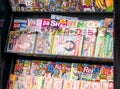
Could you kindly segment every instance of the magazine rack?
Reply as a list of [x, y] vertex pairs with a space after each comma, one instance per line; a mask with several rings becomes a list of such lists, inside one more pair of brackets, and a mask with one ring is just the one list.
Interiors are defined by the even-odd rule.
[[[120, 5], [119, 6], [119, 1], [115, 0], [114, 2], [115, 8], [113, 12], [12, 12], [12, 11], [9, 6], [5, 6], [9, 9], [8, 12], [11, 12], [6, 16], [8, 16], [6, 20], [8, 21], [4, 24], [4, 30], [3, 32], [5, 36], [2, 36], [6, 38], [3, 39], [3, 48], [5, 48], [3, 52], [4, 56], [8, 56], [8, 58], [4, 57], [5, 60], [9, 60], [10, 62], [9, 56], [11, 59], [11, 61], [9, 66], [7, 65], [3, 65], [10, 68], [10, 74], [13, 70], [13, 66], [14, 68], [15, 61], [17, 58], [21, 58], [28, 59], [28, 58], [32, 60], [38, 59], [38, 60], [40, 59], [48, 61], [56, 61], [71, 62], [75, 62], [80, 63], [78, 62], [86, 63], [90, 63], [95, 64], [93, 63], [109, 65], [114, 65], [114, 89], [120, 89], [120, 83], [119, 85], [120, 79], [120, 75], [119, 77], [120, 71], [120, 65], [119, 67], [120, 61], [119, 62], [120, 57], [119, 53], [120, 47], [120, 40], [119, 42], [120, 34], [120, 20], [119, 13], [120, 13], [119, 9], [117, 9]], [[17, 18], [17, 19], [26, 18], [35, 18], [50, 17], [51, 14], [55, 14], [76, 17], [79, 17], [79, 19], [101, 19], [107, 17], [113, 17], [114, 19], [114, 24], [115, 22], [114, 29], [114, 58], [112, 59], [95, 58], [83, 57], [75, 57], [54, 55], [39, 55], [35, 54], [19, 53], [15, 53], [7, 52], [5, 46], [7, 46], [8, 38], [5, 37], [9, 33], [12, 21]], [[4, 5], [9, 5], [8, 1], [6, 1], [7, 4]], [[9, 71], [6, 72], [4, 72], [9, 74]], [[3, 78], [6, 76], [2, 75], [4, 76]], [[9, 32], [8, 30], [9, 28]]]

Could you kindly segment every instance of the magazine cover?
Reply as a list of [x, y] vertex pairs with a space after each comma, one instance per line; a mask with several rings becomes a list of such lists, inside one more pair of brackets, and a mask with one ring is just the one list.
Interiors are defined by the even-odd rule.
[[39, 75], [37, 76], [41, 76], [46, 77], [48, 69], [48, 62], [46, 61], [40, 61], [40, 67], [39, 65], [40, 70], [39, 71]]
[[52, 78], [53, 77], [56, 64], [56, 62], [50, 61], [48, 61], [48, 66], [47, 70], [48, 68], [46, 75], [46, 77]]
[[78, 17], [74, 17], [64, 16], [61, 15], [51, 14], [51, 19], [56, 19], [61, 20], [59, 19], [71, 20], [78, 20]]
[[26, 85], [25, 78], [27, 76], [19, 76], [18, 79], [18, 89], [26, 89]]
[[23, 76], [30, 75], [31, 66], [32, 62], [31, 60], [25, 60], [24, 62], [22, 74]]
[[30, 75], [35, 76], [41, 75], [40, 74], [39, 72], [40, 68], [40, 62], [42, 61], [38, 60], [33, 60], [32, 63], [30, 73]]
[[21, 21], [22, 20], [15, 19], [12, 23], [12, 25], [11, 30], [15, 31], [20, 30], [21, 25], [20, 27]]
[[102, 89], [108, 89], [108, 87], [109, 83], [104, 80], [101, 80]]
[[34, 19], [28, 18], [27, 21], [26, 29], [29, 31], [33, 31], [34, 32], [35, 31], [35, 27], [37, 22], [36, 19]]
[[42, 23], [41, 30], [42, 32], [46, 32], [49, 31], [51, 20], [52, 19], [46, 18], [42, 18]]
[[63, 89], [63, 79], [59, 78], [54, 78], [53, 89]]
[[106, 30], [108, 29], [104, 28], [98, 28], [98, 33], [97, 37], [95, 50], [94, 57], [96, 57], [103, 58], [104, 56], [105, 44], [104, 46], [105, 40]]
[[42, 20], [43, 19], [36, 19], [35, 31], [40, 32], [41, 32]]
[[107, 80], [108, 81], [113, 81], [113, 68], [114, 67], [110, 66], [103, 65], [100, 71], [100, 78], [103, 79]]
[[18, 59], [17, 58], [14, 70], [14, 74], [16, 74], [21, 75], [23, 70], [24, 60]]
[[17, 39], [16, 40], [15, 50], [13, 51], [20, 53], [33, 53], [34, 49], [34, 46], [36, 38], [36, 34], [34, 33], [21, 33], [23, 34], [19, 34]]
[[53, 78], [45, 78], [44, 88], [42, 89], [53, 89]]
[[84, 67], [82, 76], [82, 80], [91, 81], [92, 79], [93, 67], [93, 65], [85, 64], [84, 63]]
[[112, 82], [111, 81], [108, 85], [108, 89], [114, 89], [114, 83]]
[[54, 69], [53, 77], [55, 77], [60, 78], [62, 73], [62, 62], [56, 62]]
[[72, 89], [73, 81], [71, 80], [64, 79], [64, 82], [63, 89]]
[[96, 43], [96, 37], [97, 29], [95, 28], [86, 28], [87, 32], [88, 33], [84, 36], [83, 41], [82, 54], [81, 52], [82, 56], [93, 57], [94, 56], [94, 52]]
[[75, 80], [81, 80], [82, 75], [84, 67], [84, 65], [83, 64], [73, 63], [72, 64], [71, 70], [70, 79]]
[[[93, 89], [91, 87], [91, 83], [93, 82], [89, 81], [81, 81], [81, 88], [79, 89]], [[103, 89], [103, 88], [102, 87], [102, 89]]]
[[67, 63], [63, 62], [62, 65], [62, 69], [61, 78], [68, 79], [70, 79], [71, 69], [71, 67], [72, 63]]
[[103, 57], [108, 58], [113, 58], [113, 45], [114, 47], [113, 42], [114, 35], [113, 37], [114, 32], [113, 29], [108, 29], [105, 37], [105, 47], [104, 54], [105, 56]]
[[21, 20], [20, 25], [20, 31], [25, 31], [26, 29], [27, 20]]
[[38, 54], [51, 54], [52, 48], [52, 44], [53, 36], [54, 35], [44, 32], [42, 33], [37, 34], [36, 42], [35, 49], [35, 53]]
[[25, 77], [25, 81], [26, 89], [32, 89], [33, 83], [33, 76], [29, 75], [25, 75], [27, 76], [23, 76]]
[[92, 84], [91, 85], [91, 89], [105, 89], [103, 88], [102, 87], [100, 82], [91, 82]]
[[10, 74], [8, 84], [8, 89], [18, 89], [18, 78], [17, 80], [18, 76], [19, 75], [14, 74]]
[[101, 67], [103, 66], [99, 65], [95, 65], [97, 64], [93, 65], [93, 69], [92, 78], [93, 81], [100, 81], [100, 75]]
[[34, 76], [33, 80], [33, 84], [32, 89], [43, 89], [44, 85], [44, 78], [42, 77]]
[[79, 80], [74, 80], [73, 83], [73, 88], [71, 89], [80, 89], [81, 83], [81, 81]]
[[10, 31], [9, 36], [8, 44], [7, 47], [7, 51], [10, 52], [17, 52], [15, 50], [16, 42], [19, 36], [19, 32], [17, 31]]
[[[76, 43], [75, 44], [76, 40], [76, 36], [74, 35], [68, 36], [70, 35], [66, 35], [63, 33], [57, 33], [59, 34], [55, 34], [53, 43], [52, 54], [63, 55], [68, 55], [72, 56], [73, 55], [74, 57], [74, 54]], [[64, 32], [64, 31], [63, 30], [63, 32]]]

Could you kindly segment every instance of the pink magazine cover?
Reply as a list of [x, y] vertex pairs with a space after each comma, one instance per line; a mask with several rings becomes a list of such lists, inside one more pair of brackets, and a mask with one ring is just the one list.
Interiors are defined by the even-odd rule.
[[108, 87], [108, 89], [114, 89], [114, 82], [109, 82]]
[[33, 83], [33, 76], [29, 75], [27, 75], [25, 76], [26, 80], [25, 78], [26, 89], [32, 89]]
[[71, 89], [80, 89], [81, 81], [79, 80], [74, 80], [73, 83], [73, 88]]
[[92, 82], [90, 81], [81, 81], [81, 88], [79, 89], [92, 89], [91, 86]]
[[33, 60], [32, 63], [30, 73], [30, 75], [34, 76], [38, 76], [40, 73], [39, 74], [40, 66], [40, 60]]
[[15, 50], [15, 52], [22, 53], [33, 53], [34, 49], [35, 42], [36, 38], [36, 34], [34, 33], [21, 33], [23, 34], [19, 34], [19, 36], [16, 41]]
[[71, 80], [64, 79], [64, 82], [63, 89], [72, 89], [73, 85], [72, 87], [73, 84], [73, 81]]
[[84, 67], [82, 76], [82, 80], [91, 81], [92, 79], [93, 67], [93, 65], [85, 64], [84, 63]]
[[96, 37], [97, 29], [95, 28], [86, 28], [87, 32], [87, 33], [84, 38], [83, 41], [82, 54], [82, 56], [91, 57], [95, 56], [94, 55], [94, 53], [96, 42]]
[[35, 76], [34, 75], [33, 82], [32, 89], [43, 89], [44, 83], [44, 78], [43, 77]]
[[91, 86], [92, 84], [91, 89], [102, 89], [101, 82], [92, 82]]
[[38, 20], [29, 18], [27, 20], [27, 24], [26, 29], [29, 31], [35, 31], [35, 28], [37, 21]]
[[53, 89], [63, 89], [63, 79], [59, 78], [54, 78]]
[[36, 19], [35, 31], [40, 32], [41, 32], [42, 20], [43, 19]]
[[51, 19], [47, 18], [42, 18], [42, 22], [41, 29], [42, 32], [47, 32], [49, 30]]
[[44, 88], [42, 89], [53, 89], [53, 78], [45, 78]]

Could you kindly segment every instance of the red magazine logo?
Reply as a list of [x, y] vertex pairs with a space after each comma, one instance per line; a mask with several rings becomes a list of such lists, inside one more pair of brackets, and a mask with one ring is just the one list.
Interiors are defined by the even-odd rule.
[[18, 22], [19, 23], [15, 22], [17, 23], [13, 23], [13, 28], [20, 28], [20, 23]]

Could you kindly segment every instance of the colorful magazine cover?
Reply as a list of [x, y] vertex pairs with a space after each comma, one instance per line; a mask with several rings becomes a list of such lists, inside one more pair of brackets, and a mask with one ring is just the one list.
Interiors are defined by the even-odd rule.
[[68, 79], [70, 79], [71, 69], [71, 67], [72, 63], [64, 63], [66, 62], [62, 63], [62, 73], [60, 74], [61, 76], [61, 78]]
[[44, 33], [39, 33], [37, 36], [36, 40], [35, 51], [36, 54], [51, 54], [52, 49], [52, 45], [53, 35], [49, 33], [43, 32]]
[[56, 33], [54, 36], [54, 38], [52, 50], [52, 54], [61, 55], [69, 55], [74, 56], [76, 44], [75, 41], [76, 43], [76, 35], [71, 35], [71, 36], [64, 34], [64, 31], [66, 30], [62, 29], [61, 32], [62, 33]]
[[7, 51], [11, 52], [15, 52], [15, 50], [16, 42], [19, 36], [19, 32], [17, 31], [10, 31], [9, 36], [8, 44], [7, 47]]
[[8, 89], [18, 89], [18, 75], [16, 74], [10, 74], [9, 79], [8, 85]]
[[35, 76], [36, 76], [40, 75], [40, 71], [39, 73], [40, 67], [40, 62], [42, 61], [38, 60], [33, 60], [32, 63], [30, 73], [30, 75]]
[[53, 78], [45, 78], [44, 88], [42, 89], [53, 89]]
[[104, 58], [102, 57], [104, 57], [105, 45], [104, 46], [105, 41], [105, 37], [107, 29], [105, 28], [98, 28], [98, 33], [97, 37], [95, 50], [94, 57]]
[[106, 18], [105, 20], [104, 27], [108, 29], [107, 30], [105, 40], [105, 57], [108, 58], [113, 58], [113, 40], [114, 34], [113, 36], [114, 32], [114, 23], [113, 18]]
[[84, 67], [84, 65], [83, 64], [73, 63], [72, 64], [71, 70], [70, 79], [75, 80], [81, 80]]
[[56, 62], [50, 61], [48, 61], [48, 66], [47, 70], [48, 68], [46, 75], [46, 77], [52, 78], [53, 77], [56, 64]]
[[60, 78], [62, 73], [62, 62], [55, 62], [54, 70], [53, 77], [58, 78]]
[[46, 77], [48, 70], [48, 62], [46, 61], [40, 61], [40, 67], [39, 65], [40, 70], [39, 71], [39, 75], [37, 76], [41, 76]]
[[92, 82], [91, 86], [92, 84], [91, 89], [103, 89], [100, 82]]
[[91, 89], [91, 83], [93, 82], [89, 81], [81, 81], [81, 88], [79, 89]]
[[42, 18], [42, 22], [41, 29], [42, 32], [48, 32], [50, 27], [51, 19], [47, 18]]
[[63, 89], [72, 89], [73, 81], [71, 80], [64, 79], [64, 82]]
[[107, 82], [105, 81], [107, 80], [101, 80], [102, 89], [108, 89], [108, 87], [109, 83]]
[[14, 52], [23, 53], [33, 53], [34, 49], [34, 46], [36, 38], [36, 34], [34, 33], [20, 33], [17, 38], [16, 41], [15, 49]]
[[22, 74], [23, 76], [30, 75], [31, 66], [32, 62], [31, 60], [25, 60], [24, 62]]
[[74, 80], [73, 83], [73, 88], [71, 89], [80, 89], [81, 83], [81, 81], [79, 80]]
[[35, 31], [40, 32], [41, 32], [42, 20], [43, 19], [36, 19]]
[[23, 70], [24, 60], [18, 59], [17, 58], [14, 70], [14, 74], [16, 74], [21, 75]]
[[96, 64], [94, 65], [93, 66], [92, 80], [94, 81], [100, 81], [100, 75], [101, 67], [103, 66], [99, 65]]
[[26, 29], [27, 20], [21, 20], [20, 25], [20, 31], [25, 31]]
[[23, 76], [19, 76], [18, 79], [18, 89], [26, 89], [25, 75], [23, 78]]
[[42, 77], [34, 76], [33, 80], [33, 84], [32, 89], [43, 89], [44, 85], [44, 78]]
[[92, 79], [93, 67], [93, 65], [85, 64], [84, 63], [84, 67], [82, 76], [82, 80], [91, 81]]
[[16, 30], [20, 30], [21, 25], [20, 27], [21, 21], [22, 20], [15, 19], [12, 23], [12, 25], [11, 30], [16, 31]]
[[63, 79], [59, 78], [54, 78], [53, 89], [63, 89]]
[[84, 36], [83, 41], [82, 54], [81, 52], [82, 56], [93, 57], [94, 56], [94, 52], [96, 43], [96, 37], [97, 29], [95, 28], [86, 28], [87, 32], [88, 33]]

